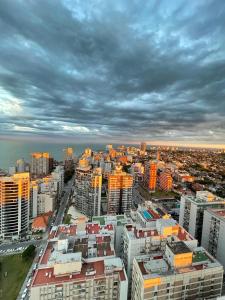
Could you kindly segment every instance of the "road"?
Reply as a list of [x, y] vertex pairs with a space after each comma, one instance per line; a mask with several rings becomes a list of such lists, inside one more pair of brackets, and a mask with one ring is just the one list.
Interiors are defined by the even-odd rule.
[[60, 203], [60, 207], [59, 207], [58, 211], [54, 224], [56, 226], [62, 223], [66, 207], [67, 207], [71, 194], [72, 190], [72, 188], [74, 181], [74, 176], [73, 176], [64, 187], [65, 194], [64, 195], [61, 199]]

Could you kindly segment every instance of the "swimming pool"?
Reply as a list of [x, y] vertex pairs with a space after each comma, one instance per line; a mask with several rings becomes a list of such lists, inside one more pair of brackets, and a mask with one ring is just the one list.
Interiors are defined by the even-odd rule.
[[144, 212], [143, 210], [143, 215], [145, 219], [152, 219], [152, 215], [146, 210]]

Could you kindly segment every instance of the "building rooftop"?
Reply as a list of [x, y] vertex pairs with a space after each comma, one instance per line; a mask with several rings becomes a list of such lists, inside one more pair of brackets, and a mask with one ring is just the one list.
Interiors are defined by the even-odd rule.
[[135, 258], [137, 261], [140, 270], [143, 277], [143, 279], [147, 279], [166, 276], [185, 273], [189, 272], [193, 272], [205, 269], [209, 269], [215, 267], [222, 267], [220, 263], [216, 261], [213, 257], [208, 254], [205, 249], [201, 247], [196, 247], [193, 252], [193, 259], [192, 264], [184, 267], [184, 266], [174, 268], [170, 263], [168, 258], [166, 257], [165, 253], [158, 253], [156, 252], [149, 255], [143, 255]]
[[41, 285], [54, 284], [58, 284], [63, 283], [67, 281], [75, 281], [83, 283], [90, 278], [98, 279], [103, 279], [103, 276], [110, 276], [114, 273], [118, 273], [121, 282], [127, 280], [123, 265], [121, 259], [116, 257], [114, 258], [106, 258], [103, 260], [95, 261], [88, 263], [82, 262], [80, 270], [74, 273], [70, 272], [67, 272], [63, 274], [57, 275], [56, 274], [55, 266], [40, 268], [35, 272], [32, 283], [32, 287]]
[[191, 252], [191, 251], [183, 241], [179, 241], [181, 242], [178, 242], [168, 245], [171, 250], [175, 255], [178, 254], [182, 254]]
[[208, 209], [207, 211], [214, 216], [218, 218], [222, 221], [224, 222], [225, 220], [225, 208], [223, 209]]
[[197, 204], [201, 204], [208, 205], [216, 203], [225, 203], [225, 199], [219, 197], [215, 195], [210, 192], [206, 191], [197, 191], [195, 196], [191, 195], [186, 195], [182, 196], [189, 200]]

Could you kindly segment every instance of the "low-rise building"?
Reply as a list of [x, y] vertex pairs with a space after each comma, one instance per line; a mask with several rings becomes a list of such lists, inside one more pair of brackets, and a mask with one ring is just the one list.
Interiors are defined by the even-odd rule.
[[[34, 275], [31, 285], [31, 293], [30, 300], [49, 299], [66, 299], [70, 300], [79, 299], [85, 299], [89, 300], [98, 299], [114, 299], [122, 300], [127, 299], [127, 285], [128, 285], [126, 273], [121, 259], [112, 255], [106, 256], [108, 241], [102, 235], [96, 236], [96, 245], [94, 242], [94, 233], [87, 234], [85, 237], [80, 236], [76, 229], [76, 225], [60, 226], [53, 228], [49, 236], [49, 242], [42, 256], [38, 267]], [[86, 232], [91, 231], [90, 225]]]
[[196, 299], [200, 300], [205, 299], [214, 299], [221, 295], [223, 279], [223, 266], [218, 262], [202, 247], [198, 247], [191, 249], [183, 242], [166, 244], [165, 253], [153, 253], [139, 257], [135, 257], [133, 265], [132, 282], [132, 288], [131, 299], [134, 300], [138, 299], [141, 300], [153, 300], [172, 299], [176, 300], [187, 299]]

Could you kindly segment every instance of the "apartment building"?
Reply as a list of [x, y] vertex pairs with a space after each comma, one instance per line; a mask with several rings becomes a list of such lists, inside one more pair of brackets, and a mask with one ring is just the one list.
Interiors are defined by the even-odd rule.
[[132, 278], [132, 287], [131, 300], [161, 300], [172, 299], [176, 300], [189, 299], [194, 299], [198, 300], [207, 299], [215, 299], [221, 295], [223, 279], [223, 266], [218, 262], [202, 247], [198, 247], [191, 249], [183, 242], [179, 242], [177, 243], [168, 243], [164, 253], [157, 253], [157, 252], [134, 258]]
[[147, 146], [146, 142], [141, 142], [140, 147], [141, 153], [145, 154], [147, 147]]
[[30, 218], [34, 218], [41, 214], [51, 211], [53, 212], [56, 208], [59, 199], [62, 193], [64, 185], [64, 168], [61, 166], [57, 166], [53, 172], [48, 176], [38, 179], [31, 181], [30, 204]]
[[101, 205], [101, 199], [102, 177], [101, 168], [94, 168], [91, 166], [86, 158], [80, 159], [78, 167], [76, 169], [75, 176], [75, 180], [74, 195], [76, 208], [81, 212], [89, 217], [96, 216], [100, 215]]
[[184, 227], [189, 233], [201, 242], [202, 234], [203, 219], [204, 211], [209, 208], [225, 208], [225, 202], [223, 198], [218, 197], [211, 193], [207, 191], [198, 191], [195, 196], [185, 195], [181, 195], [179, 221], [180, 225]]
[[157, 161], [149, 161], [145, 163], [144, 178], [144, 184], [149, 190], [150, 191], [154, 192], [156, 188], [157, 180]]
[[31, 154], [31, 174], [34, 176], [39, 176], [48, 175], [50, 172], [50, 154], [46, 152], [36, 152]]
[[105, 230], [105, 228], [112, 228], [114, 236], [114, 246], [117, 256], [121, 257], [122, 256], [123, 248], [123, 236], [124, 226], [127, 224], [132, 222], [131, 218], [130, 218], [124, 214], [125, 215], [106, 215], [94, 217], [92, 219], [92, 223], [96, 223], [100, 226]]
[[203, 227], [202, 232], [202, 234], [201, 245], [208, 250], [210, 254], [214, 256], [223, 266], [225, 269], [225, 240], [224, 236], [225, 230], [225, 209], [208, 209], [204, 211]]
[[160, 174], [159, 179], [159, 186], [161, 190], [167, 191], [171, 191], [172, 189], [173, 184], [173, 180], [171, 175], [171, 171], [168, 169], [163, 170]]
[[29, 225], [29, 212], [30, 190], [30, 177], [29, 173], [17, 173], [10, 177], [6, 176], [0, 177], [0, 236], [3, 240], [7, 238], [17, 239], [23, 236], [27, 233]]
[[122, 171], [122, 167], [120, 166], [116, 166], [116, 168], [108, 177], [108, 193], [107, 197], [108, 201], [108, 214], [122, 214], [130, 211], [132, 204], [133, 182], [133, 177], [132, 175]]
[[[76, 225], [65, 226], [54, 227], [49, 236], [49, 242], [41, 258], [38, 268], [35, 273], [31, 285], [31, 293], [30, 300], [55, 299], [66, 299], [70, 300], [81, 299], [91, 300], [96, 299], [103, 299], [122, 300], [127, 299], [127, 279], [123, 264], [120, 258], [113, 256], [107, 256], [105, 252], [101, 249], [96, 249], [105, 243], [104, 239], [102, 235], [96, 235], [97, 248], [92, 244], [93, 238], [92, 234], [81, 237], [76, 229]], [[87, 245], [86, 241], [89, 237], [89, 244]], [[90, 225], [86, 230], [91, 230]], [[92, 256], [92, 251], [95, 255]]]
[[143, 214], [148, 218], [149, 223], [148, 227], [142, 228], [137, 222], [136, 225], [131, 224], [127, 224], [124, 228], [124, 234], [123, 238], [124, 242], [123, 258], [129, 281], [131, 281], [131, 277], [133, 265], [133, 261], [135, 257], [139, 255], [143, 255], [155, 251], [161, 252], [165, 251], [167, 241], [168, 242], [178, 242], [182, 241], [191, 248], [197, 247], [197, 241], [173, 219], [167, 219], [162, 218], [158, 215], [152, 210], [144, 211], [143, 210]]

